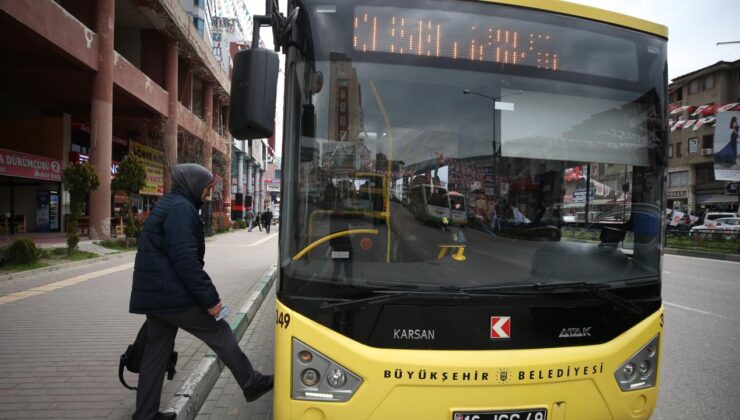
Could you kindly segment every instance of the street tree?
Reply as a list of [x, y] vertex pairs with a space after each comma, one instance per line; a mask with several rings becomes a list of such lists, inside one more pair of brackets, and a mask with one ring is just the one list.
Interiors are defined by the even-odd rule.
[[83, 211], [86, 198], [88, 193], [95, 190], [99, 187], [100, 183], [94, 166], [87, 162], [81, 162], [70, 165], [62, 171], [62, 181], [65, 187], [70, 192], [70, 200], [71, 216], [67, 228], [67, 237], [68, 253], [72, 253], [79, 243], [78, 223]]
[[128, 198], [126, 207], [127, 209], [126, 226], [124, 230], [126, 238], [125, 245], [128, 249], [130, 238], [137, 236], [137, 229], [132, 209], [132, 202], [131, 197], [145, 187], [146, 183], [146, 168], [141, 159], [130, 153], [118, 166], [116, 175], [112, 182], [111, 187], [112, 193], [121, 192], [126, 194]]

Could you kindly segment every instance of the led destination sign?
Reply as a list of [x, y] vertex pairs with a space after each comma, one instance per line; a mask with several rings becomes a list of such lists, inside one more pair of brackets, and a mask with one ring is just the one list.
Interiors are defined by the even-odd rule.
[[532, 67], [551, 72], [566, 71], [605, 77], [633, 80], [637, 80], [637, 50], [634, 41], [609, 35], [562, 26], [505, 17], [435, 10], [358, 6], [354, 11], [352, 44], [355, 51], [408, 55]]

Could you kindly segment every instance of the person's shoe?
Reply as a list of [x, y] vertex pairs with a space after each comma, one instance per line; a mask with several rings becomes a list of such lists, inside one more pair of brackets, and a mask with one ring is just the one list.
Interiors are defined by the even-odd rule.
[[244, 391], [244, 395], [248, 403], [256, 400], [266, 393], [273, 389], [273, 384], [274, 380], [273, 375], [265, 375], [261, 377], [260, 381]]
[[160, 412], [155, 416], [154, 420], [175, 420], [177, 416], [177, 414], [172, 412], [162, 413], [164, 412]]

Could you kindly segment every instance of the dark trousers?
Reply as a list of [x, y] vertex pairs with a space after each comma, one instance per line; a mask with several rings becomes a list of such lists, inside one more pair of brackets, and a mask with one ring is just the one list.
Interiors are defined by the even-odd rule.
[[194, 307], [186, 310], [168, 313], [147, 315], [148, 339], [141, 364], [136, 401], [136, 411], [133, 416], [133, 420], [149, 420], [154, 418], [159, 410], [164, 377], [169, 356], [173, 349], [178, 328], [182, 328], [208, 345], [232, 372], [243, 391], [259, 380], [261, 374], [255, 371], [247, 357], [241, 350], [229, 325], [225, 320], [217, 321], [202, 308]]
[[270, 221], [266, 221], [265, 223], [264, 221], [264, 226], [266, 230], [266, 233], [269, 234], [270, 232], [271, 223]]

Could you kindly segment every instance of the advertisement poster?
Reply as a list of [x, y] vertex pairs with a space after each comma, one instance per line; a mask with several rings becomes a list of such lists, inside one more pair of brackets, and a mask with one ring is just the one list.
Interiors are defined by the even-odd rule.
[[51, 191], [49, 199], [49, 229], [52, 231], [57, 231], [60, 229], [59, 222], [59, 193], [56, 191]]
[[147, 195], [153, 195], [162, 196], [164, 191], [164, 175], [163, 156], [163, 152], [136, 142], [130, 141], [130, 152], [142, 160], [146, 169], [146, 186], [140, 190], [140, 194]]
[[715, 179], [723, 181], [740, 181], [740, 163], [738, 160], [738, 138], [740, 135], [740, 112], [717, 112], [717, 122], [715, 126], [714, 141], [714, 157]]
[[37, 195], [36, 228], [36, 232], [49, 232], [49, 204], [50, 194], [48, 190], [37, 190]]

